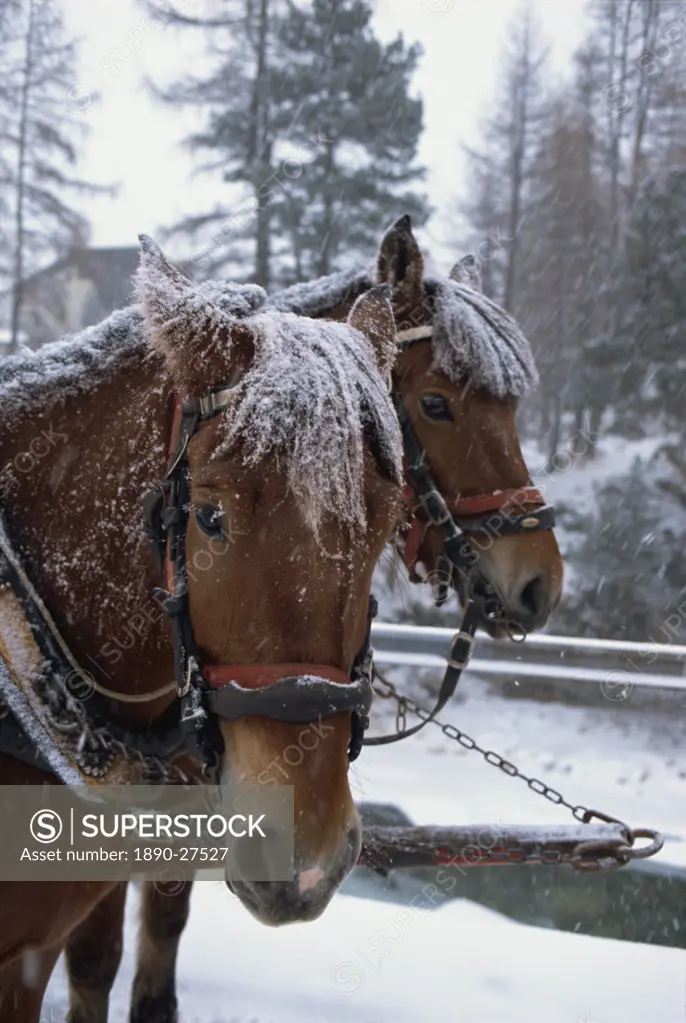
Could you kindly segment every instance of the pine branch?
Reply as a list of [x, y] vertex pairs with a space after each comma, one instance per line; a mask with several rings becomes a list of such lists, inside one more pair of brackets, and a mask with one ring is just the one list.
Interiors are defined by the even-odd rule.
[[161, 6], [153, 0], [144, 0], [144, 5], [153, 18], [167, 25], [173, 25], [179, 27], [206, 29], [233, 27], [238, 27], [244, 23], [245, 18], [237, 16], [227, 17], [208, 18], [196, 17], [183, 13], [167, 3]]

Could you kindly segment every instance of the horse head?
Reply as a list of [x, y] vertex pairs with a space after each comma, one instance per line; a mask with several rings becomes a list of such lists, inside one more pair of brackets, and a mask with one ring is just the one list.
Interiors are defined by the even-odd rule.
[[532, 487], [519, 442], [516, 420], [519, 401], [538, 380], [529, 345], [511, 316], [482, 294], [477, 262], [469, 255], [456, 264], [447, 280], [433, 280], [425, 277], [423, 256], [412, 231], [409, 215], [392, 224], [381, 242], [377, 260], [377, 282], [390, 284], [400, 349], [393, 373], [394, 388], [440, 495], [468, 541], [469, 552], [460, 571], [447, 564], [444, 549], [445, 533], [429, 502], [410, 499], [415, 518], [406, 546], [405, 561], [416, 580], [420, 566], [437, 593], [445, 592], [451, 581], [464, 604], [469, 593], [482, 604], [484, 626], [492, 636], [501, 636], [513, 628], [526, 633], [544, 626], [561, 598], [563, 563], [552, 528], [540, 528], [542, 498]]
[[[138, 285], [148, 335], [165, 361], [177, 393], [215, 401], [215, 413], [202, 418], [187, 438], [187, 507], [184, 556], [189, 618], [195, 652], [210, 682], [221, 735], [221, 780], [229, 784], [293, 786], [295, 821], [295, 875], [293, 881], [251, 881], [239, 858], [226, 869], [228, 886], [260, 921], [274, 925], [317, 918], [357, 860], [361, 846], [361, 823], [349, 790], [348, 767], [356, 711], [344, 710], [318, 718], [317, 704], [298, 721], [298, 701], [307, 701], [323, 681], [329, 698], [344, 701], [356, 658], [365, 645], [372, 573], [401, 510], [402, 459], [400, 434], [389, 394], [389, 377], [396, 354], [394, 321], [387, 287], [376, 288], [357, 299], [345, 324], [259, 310], [265, 293], [256, 287], [193, 283], [167, 260], [152, 240], [144, 238]], [[270, 689], [285, 678], [284, 709], [268, 703]], [[242, 713], [234, 713], [238, 698], [244, 701]]]

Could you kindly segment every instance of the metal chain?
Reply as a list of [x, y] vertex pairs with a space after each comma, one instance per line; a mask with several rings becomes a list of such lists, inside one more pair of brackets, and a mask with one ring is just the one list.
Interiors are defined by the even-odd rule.
[[[165, 762], [155, 755], [145, 754], [111, 735], [105, 726], [97, 727], [90, 721], [82, 702], [67, 692], [60, 679], [53, 675], [51, 682], [44, 676], [34, 682], [43, 700], [47, 720], [53, 729], [65, 735], [78, 736], [75, 752], [80, 768], [85, 774], [95, 777], [105, 777], [117, 750], [128, 762], [137, 761], [142, 767], [147, 784], [199, 784], [199, 779], [189, 776], [177, 765]], [[100, 748], [105, 751], [106, 761], [98, 767], [89, 765], [83, 756], [89, 751], [95, 756]]]
[[[524, 781], [533, 792], [540, 795], [556, 805], [561, 805], [570, 810], [575, 818], [581, 822], [588, 823], [591, 816], [598, 816], [603, 820], [624, 823], [613, 818], [607, 817], [580, 804], [575, 805], [566, 801], [562, 794], [535, 777], [526, 775], [513, 764], [494, 751], [484, 749], [472, 738], [453, 724], [441, 722], [434, 718], [430, 722], [439, 727], [446, 737], [459, 743], [463, 748], [480, 753], [487, 763], [501, 770], [509, 776], [519, 778]], [[399, 731], [403, 727], [408, 709], [417, 715], [421, 720], [429, 720], [432, 714], [409, 697], [400, 695], [393, 684], [381, 675], [374, 665], [372, 674], [376, 684], [373, 686], [375, 694], [384, 699], [394, 699], [398, 705], [396, 716], [396, 726]], [[380, 688], [379, 683], [386, 689]]]
[[[536, 777], [527, 775], [495, 751], [483, 749], [474, 739], [454, 725], [440, 722], [410, 697], [400, 695], [393, 684], [381, 675], [373, 664], [372, 669], [373, 691], [383, 699], [393, 699], [397, 702], [396, 725], [398, 732], [405, 729], [408, 709], [420, 718], [438, 726], [446, 737], [459, 743], [463, 748], [480, 753], [488, 764], [502, 770], [507, 776], [523, 780], [530, 790], [555, 804], [566, 807], [578, 821], [587, 825], [593, 819], [620, 825], [625, 832], [626, 841], [580, 843], [576, 848], [570, 864], [579, 872], [615, 871], [635, 859], [643, 859], [655, 855], [663, 847], [664, 841], [659, 833], [651, 829], [639, 828], [633, 829], [621, 820], [597, 810], [592, 810], [580, 804], [571, 804], [557, 791]], [[650, 845], [638, 848], [634, 847], [635, 838], [650, 839]]]

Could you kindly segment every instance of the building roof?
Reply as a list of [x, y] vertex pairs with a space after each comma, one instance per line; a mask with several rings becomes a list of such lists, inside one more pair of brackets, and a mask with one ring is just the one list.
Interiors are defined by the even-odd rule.
[[34, 284], [38, 286], [43, 279], [50, 277], [64, 269], [77, 268], [80, 276], [92, 280], [103, 303], [114, 308], [128, 304], [132, 298], [132, 278], [139, 264], [140, 250], [138, 246], [126, 247], [74, 247], [63, 257], [27, 278], [24, 285], [25, 291], [30, 293]]

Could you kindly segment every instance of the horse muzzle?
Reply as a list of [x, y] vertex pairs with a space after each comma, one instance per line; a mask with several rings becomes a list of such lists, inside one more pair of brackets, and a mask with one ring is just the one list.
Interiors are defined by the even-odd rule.
[[[343, 835], [333, 856], [313, 858], [298, 850], [298, 840], [296, 835], [296, 863], [293, 880], [249, 880], [257, 873], [268, 873], [270, 864], [266, 861], [259, 865], [259, 870], [247, 849], [235, 857], [225, 871], [225, 880], [228, 888], [260, 923], [275, 927], [290, 923], [304, 923], [318, 918], [325, 910], [338, 889], [355, 865], [359, 857], [362, 843], [362, 827], [356, 810], [353, 821]], [[275, 861], [278, 850], [272, 845], [271, 850]]]

